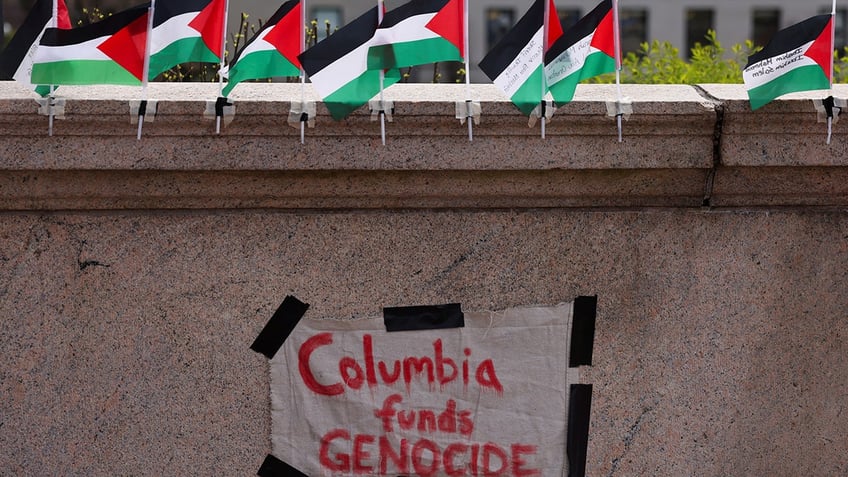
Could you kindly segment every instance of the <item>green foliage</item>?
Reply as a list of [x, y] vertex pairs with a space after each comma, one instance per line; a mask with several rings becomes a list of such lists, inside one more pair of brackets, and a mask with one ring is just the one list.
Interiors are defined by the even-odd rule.
[[91, 24], [102, 20], [112, 15], [111, 12], [104, 11], [96, 6], [92, 8], [83, 7], [81, 11], [82, 11], [82, 18], [75, 23], [77, 27]]
[[747, 58], [760, 48], [755, 46], [751, 40], [746, 40], [744, 44], [738, 44], [731, 47], [729, 56], [716, 37], [715, 31], [709, 30], [706, 36], [707, 43], [703, 45], [697, 42], [691, 51], [692, 55], [685, 80], [686, 84], [713, 83], [743, 83], [742, 71], [747, 63]]
[[[691, 59], [687, 61], [681, 58], [678, 49], [668, 42], [654, 41], [650, 43], [641, 43], [639, 52], [629, 52], [622, 60], [621, 82], [639, 84], [688, 84], [711, 83], [742, 83], [742, 70], [747, 62], [747, 57], [759, 50], [750, 40], [733, 46], [729, 52], [719, 42], [714, 31], [710, 30], [705, 37], [705, 44], [698, 43], [691, 49]], [[608, 74], [591, 79], [591, 83], [615, 83], [615, 74]], [[846, 70], [848, 70], [848, 60], [846, 60]]]
[[844, 47], [842, 50], [836, 50], [834, 53], [834, 60], [833, 83], [844, 83], [848, 82], [848, 47]]
[[[651, 44], [646, 43], [640, 44], [640, 49], [638, 53], [629, 52], [622, 60], [622, 82], [627, 83], [652, 84], [671, 84], [683, 82], [688, 70], [688, 64], [679, 57], [679, 50], [670, 43], [654, 40]], [[614, 75], [607, 75], [607, 82], [614, 82]]]

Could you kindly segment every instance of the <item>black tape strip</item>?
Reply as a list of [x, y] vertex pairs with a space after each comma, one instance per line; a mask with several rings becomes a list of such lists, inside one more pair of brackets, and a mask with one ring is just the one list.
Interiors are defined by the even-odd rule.
[[268, 359], [272, 359], [296, 326], [309, 307], [309, 304], [304, 303], [292, 296], [287, 296], [284, 300], [251, 346], [251, 349], [268, 357]]
[[586, 473], [586, 465], [591, 406], [592, 384], [572, 384], [570, 388], [569, 407], [567, 437], [568, 477], [584, 477]]
[[257, 473], [258, 476], [263, 477], [308, 477], [308, 476], [288, 464], [269, 454], [265, 459]]
[[309, 117], [308, 113], [304, 112], [302, 112], [300, 116], [300, 122], [308, 122], [309, 118]]
[[383, 308], [384, 320], [387, 332], [460, 328], [464, 327], [464, 315], [459, 304], [444, 304], [446, 305], [424, 306], [394, 307]]
[[224, 107], [233, 105], [228, 100], [228, 98], [224, 97], [218, 97], [216, 101], [215, 107], [215, 111], [216, 117], [224, 117]]
[[574, 302], [574, 311], [572, 323], [572, 329], [569, 362], [569, 367], [577, 367], [583, 365], [592, 365], [592, 359], [596, 320], [597, 300], [597, 296], [582, 296], [576, 298]]
[[830, 96], [822, 100], [822, 103], [828, 118], [834, 118], [834, 112], [835, 102], [833, 96]]
[[146, 111], [148, 103], [147, 100], [141, 100], [139, 104], [138, 113], [138, 117], [143, 117], [146, 115]]

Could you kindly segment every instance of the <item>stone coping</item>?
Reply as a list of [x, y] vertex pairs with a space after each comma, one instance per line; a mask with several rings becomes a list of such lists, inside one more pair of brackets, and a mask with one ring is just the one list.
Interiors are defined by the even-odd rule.
[[[381, 145], [380, 127], [365, 106], [343, 121], [333, 121], [319, 101], [314, 128], [307, 129], [301, 145], [299, 129], [286, 124], [292, 101], [318, 99], [310, 86], [293, 83], [255, 83], [239, 85], [232, 94], [236, 114], [219, 136], [204, 112], [217, 95], [217, 84], [151, 84], [146, 95], [158, 103], [154, 121], [144, 123], [142, 140], [136, 140], [136, 126], [130, 123], [130, 103], [143, 97], [140, 87], [60, 87], [56, 96], [64, 99], [64, 118], [54, 120], [54, 137], [47, 137], [48, 117], [39, 114], [35, 95], [11, 82], [0, 82], [0, 210], [173, 208], [597, 207], [848, 206], [848, 157], [843, 122], [834, 124], [832, 144], [826, 145], [826, 125], [818, 122], [812, 100], [828, 92], [796, 93], [751, 112], [743, 85], [621, 85], [622, 96], [632, 103], [632, 114], [623, 122], [624, 142], [618, 143], [615, 121], [606, 111], [618, 95], [615, 85], [580, 85], [573, 102], [558, 107], [542, 140], [540, 124], [528, 128], [528, 121], [494, 85], [398, 84], [387, 88], [384, 97], [395, 105], [392, 121], [387, 124], [387, 145]], [[469, 97], [481, 104], [482, 116], [470, 142], [467, 128], [455, 118], [456, 104]], [[848, 99], [848, 85], [835, 85], [834, 97]]]

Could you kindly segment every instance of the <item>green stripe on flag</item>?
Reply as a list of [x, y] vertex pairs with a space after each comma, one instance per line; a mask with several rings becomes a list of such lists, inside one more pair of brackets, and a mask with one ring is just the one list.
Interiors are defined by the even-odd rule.
[[441, 37], [436, 37], [428, 39], [375, 46], [368, 49], [368, 69], [388, 69], [412, 66], [445, 61], [463, 61], [458, 48], [447, 40]]
[[222, 92], [224, 96], [228, 96], [237, 83], [247, 80], [289, 76], [299, 76], [300, 70], [292, 64], [275, 49], [269, 50], [255, 51], [241, 58], [232, 68], [229, 73], [228, 83], [224, 88]]
[[543, 66], [540, 63], [535, 70], [530, 75], [527, 79], [516, 91], [510, 99], [518, 108], [522, 113], [529, 116], [536, 107], [540, 105], [543, 98], [542, 85]]
[[796, 68], [769, 82], [755, 88], [748, 90], [748, 94], [750, 101], [751, 109], [756, 110], [774, 99], [785, 94], [796, 92], [830, 88], [830, 82], [819, 65], [811, 65]]
[[140, 85], [139, 79], [134, 76], [121, 66], [113, 61], [89, 60], [70, 60], [46, 63], [37, 63], [33, 65], [32, 74], [32, 81], [39, 84], [74, 85], [109, 84], [120, 85]]
[[[347, 83], [326, 97], [322, 100], [334, 119], [341, 120], [367, 102], [379, 93], [379, 77], [380, 71], [376, 70], [367, 70], [358, 77]], [[385, 73], [384, 82], [384, 87], [388, 87], [400, 80], [400, 74], [398, 70], [391, 70]]]
[[173, 42], [155, 54], [150, 56], [149, 80], [153, 80], [161, 73], [179, 64], [190, 62], [219, 63], [220, 59], [207, 47], [200, 36], [195, 37], [185, 38]]
[[598, 51], [587, 56], [583, 67], [568, 76], [553, 84], [549, 85], [549, 89], [555, 101], [562, 104], [572, 101], [578, 83], [583, 80], [599, 75], [615, 71], [615, 59], [602, 52]]

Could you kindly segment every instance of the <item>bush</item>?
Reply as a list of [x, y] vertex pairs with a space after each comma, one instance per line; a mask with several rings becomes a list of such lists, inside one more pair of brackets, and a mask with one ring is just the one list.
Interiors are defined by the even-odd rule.
[[[691, 49], [691, 58], [688, 62], [680, 58], [679, 50], [670, 43], [657, 41], [642, 43], [638, 52], [629, 52], [622, 60], [621, 82], [635, 84], [662, 84], [743, 83], [742, 71], [747, 63], [748, 57], [761, 49], [748, 40], [741, 44], [733, 45], [728, 52], [717, 39], [714, 31], [710, 30], [705, 37], [705, 44], [698, 43]], [[834, 51], [834, 83], [845, 83], [848, 78], [848, 46]], [[606, 84], [615, 82], [615, 74], [606, 74], [591, 79], [586, 82]]]
[[[747, 62], [747, 57], [758, 50], [750, 40], [741, 45], [734, 45], [728, 53], [718, 40], [714, 31], [710, 30], [705, 37], [705, 44], [698, 43], [691, 49], [691, 58], [688, 62], [680, 58], [679, 50], [670, 43], [655, 40], [650, 43], [642, 43], [638, 52], [629, 52], [622, 60], [621, 82], [639, 84], [687, 84], [710, 83], [742, 83], [742, 70]], [[615, 83], [615, 74], [607, 74], [594, 78], [591, 83]]]

